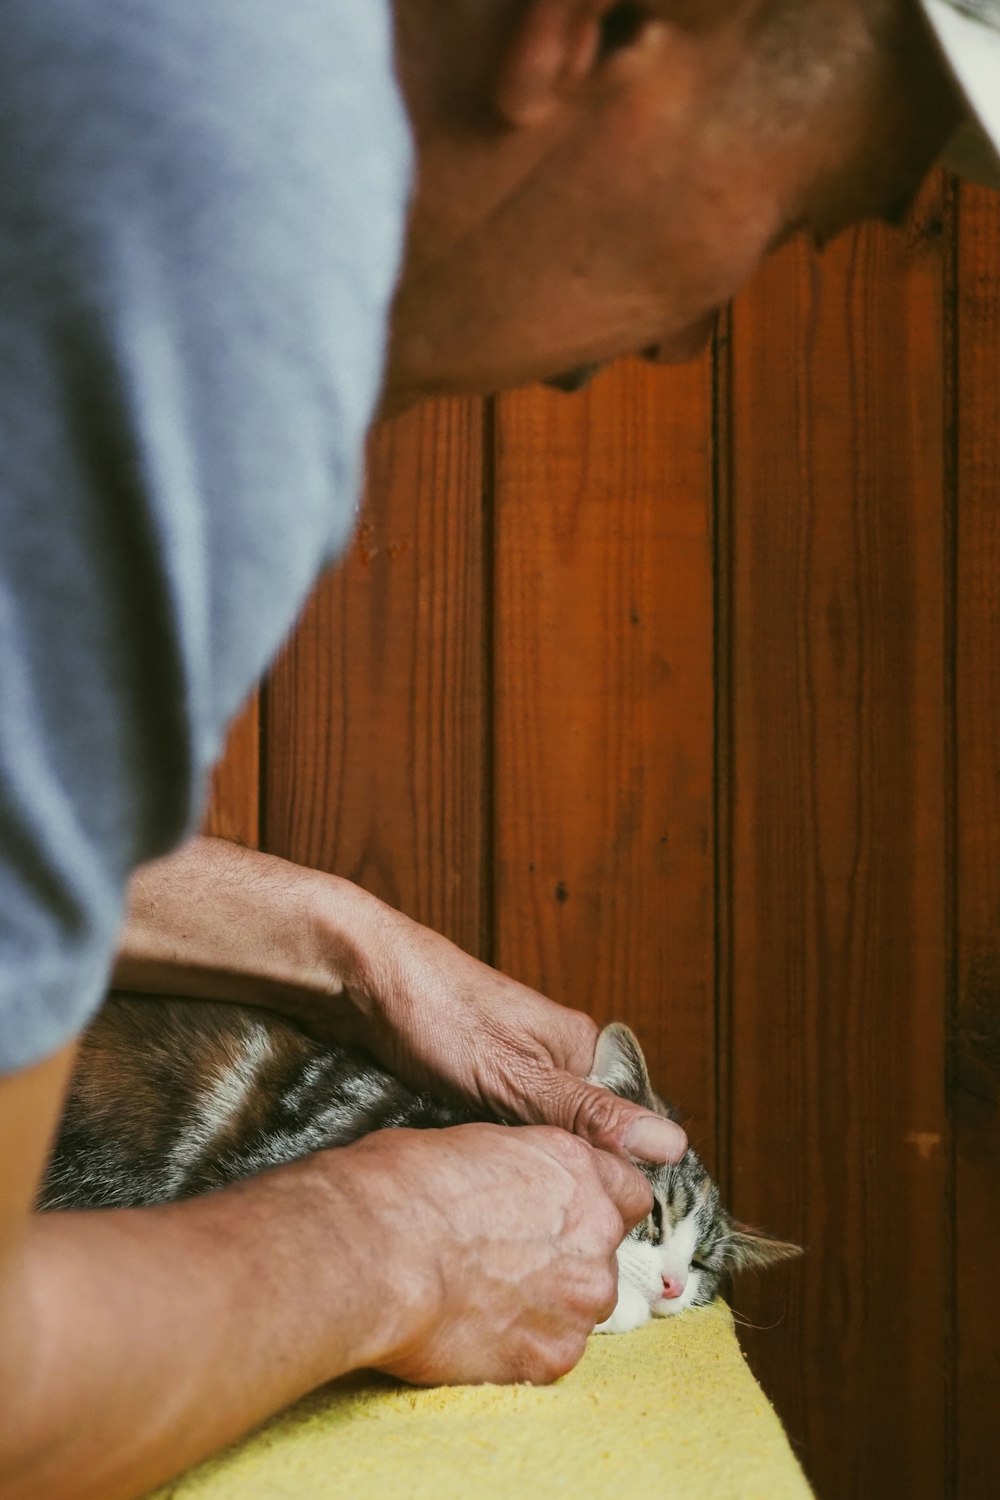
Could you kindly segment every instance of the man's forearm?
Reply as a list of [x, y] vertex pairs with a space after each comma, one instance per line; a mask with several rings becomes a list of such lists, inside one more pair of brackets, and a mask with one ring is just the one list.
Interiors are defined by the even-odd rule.
[[386, 1309], [399, 1308], [405, 1268], [370, 1255], [375, 1233], [367, 1223], [365, 1171], [347, 1150], [304, 1162], [202, 1200], [155, 1209], [35, 1217], [20, 1253], [0, 1265], [0, 1309], [6, 1308], [4, 1348], [0, 1350], [0, 1491], [6, 1500], [120, 1500], [140, 1494], [232, 1440], [315, 1385], [390, 1354], [394, 1335]]
[[373, 900], [345, 881], [219, 840], [199, 837], [175, 853], [138, 871], [130, 884], [128, 913], [113, 979], [116, 988], [257, 1003], [308, 1018], [311, 1008], [328, 1011], [331, 999], [342, 993], [345, 973], [352, 963], [351, 933], [360, 904]]

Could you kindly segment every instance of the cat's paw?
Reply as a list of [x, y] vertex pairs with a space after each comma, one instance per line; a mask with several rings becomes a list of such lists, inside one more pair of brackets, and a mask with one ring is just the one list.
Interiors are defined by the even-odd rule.
[[595, 1328], [595, 1333], [625, 1333], [633, 1331], [650, 1321], [651, 1313], [647, 1299], [634, 1287], [626, 1283], [620, 1283], [618, 1302], [611, 1316]]

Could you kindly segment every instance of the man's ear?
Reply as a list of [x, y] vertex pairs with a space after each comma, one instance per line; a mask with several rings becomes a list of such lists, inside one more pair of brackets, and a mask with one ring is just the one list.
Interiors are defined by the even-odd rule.
[[653, 4], [624, 3], [620, 0], [528, 0], [507, 43], [495, 86], [494, 103], [501, 117], [513, 127], [528, 127], [544, 123], [605, 63], [614, 58], [618, 65], [639, 48], [657, 19]]

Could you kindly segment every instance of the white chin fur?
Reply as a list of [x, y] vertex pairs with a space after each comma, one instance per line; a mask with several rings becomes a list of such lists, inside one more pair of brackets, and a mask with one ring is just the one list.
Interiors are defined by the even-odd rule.
[[598, 1333], [624, 1333], [633, 1331], [650, 1321], [651, 1311], [648, 1299], [634, 1286], [629, 1283], [620, 1283], [618, 1302], [610, 1318], [596, 1327], [594, 1331]]
[[[666, 1245], [655, 1246], [643, 1241], [625, 1241], [618, 1249], [619, 1279], [618, 1302], [612, 1316], [596, 1327], [595, 1332], [608, 1333], [631, 1332], [647, 1323], [651, 1316], [664, 1317], [677, 1315], [691, 1306], [697, 1296], [701, 1279], [700, 1273], [689, 1266], [695, 1249], [696, 1231], [692, 1220], [686, 1220], [677, 1226]], [[662, 1296], [664, 1274], [687, 1276], [684, 1292], [677, 1298], [667, 1299]]]

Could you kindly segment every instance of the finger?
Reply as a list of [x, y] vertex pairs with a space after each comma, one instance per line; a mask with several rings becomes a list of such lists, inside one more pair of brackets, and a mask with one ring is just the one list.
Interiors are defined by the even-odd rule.
[[593, 1159], [604, 1189], [622, 1217], [625, 1235], [648, 1215], [652, 1207], [653, 1197], [651, 1185], [640, 1171], [622, 1158], [597, 1150]]
[[619, 1270], [617, 1254], [612, 1252], [607, 1264], [607, 1289], [605, 1295], [591, 1308], [591, 1315], [593, 1319], [593, 1327], [602, 1324], [608, 1320], [614, 1312], [618, 1302], [619, 1288]]
[[553, 1002], [547, 1002], [553, 1007], [552, 1028], [559, 1040], [559, 1048], [550, 1045], [550, 1050], [556, 1065], [572, 1075], [585, 1079], [592, 1071], [600, 1030], [592, 1018], [584, 1013], [558, 1006]]
[[543, 1123], [555, 1125], [581, 1137], [599, 1149], [623, 1155], [629, 1155], [653, 1164], [667, 1164], [679, 1161], [688, 1147], [684, 1130], [673, 1122], [616, 1095], [599, 1085], [589, 1083], [567, 1073], [553, 1072], [536, 1092], [534, 1102], [536, 1114]]

